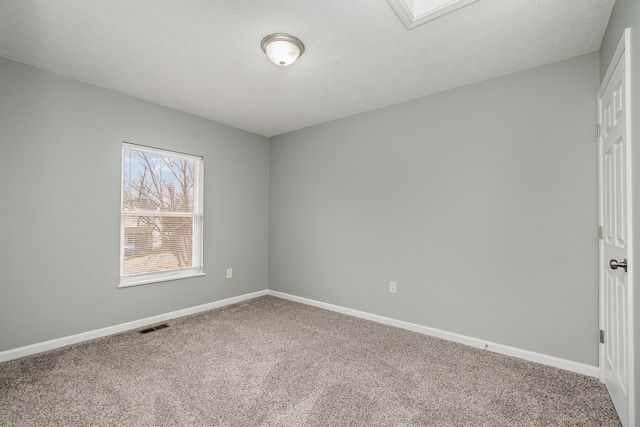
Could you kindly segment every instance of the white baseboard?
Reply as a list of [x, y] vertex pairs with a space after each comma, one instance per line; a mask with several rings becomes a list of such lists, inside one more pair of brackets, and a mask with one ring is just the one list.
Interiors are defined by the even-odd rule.
[[145, 318], [99, 329], [47, 341], [0, 352], [0, 362], [7, 361], [25, 356], [50, 350], [81, 342], [151, 325], [157, 323], [229, 305], [267, 295], [267, 290], [263, 290], [213, 302], [175, 311]]
[[305, 298], [268, 289], [267, 294], [273, 296], [345, 314], [404, 329], [482, 349], [566, 370], [593, 377], [599, 378], [599, 367], [588, 365], [556, 357], [508, 346], [462, 335], [390, 318]]
[[598, 367], [584, 364], [491, 342], [441, 330], [335, 305], [271, 290], [264, 290], [255, 292], [175, 311], [103, 328], [0, 352], [0, 363], [25, 356], [50, 350], [85, 341], [150, 325], [168, 320], [201, 312], [229, 305], [267, 295], [273, 296], [353, 316], [431, 336], [506, 355], [598, 378], [600, 373]]

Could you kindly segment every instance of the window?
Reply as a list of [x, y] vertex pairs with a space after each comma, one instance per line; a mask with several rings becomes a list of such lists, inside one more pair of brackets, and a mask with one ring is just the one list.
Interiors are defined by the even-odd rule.
[[120, 286], [122, 287], [202, 275], [202, 191], [203, 161], [201, 157], [166, 151], [125, 143], [122, 149], [121, 235], [120, 243]]

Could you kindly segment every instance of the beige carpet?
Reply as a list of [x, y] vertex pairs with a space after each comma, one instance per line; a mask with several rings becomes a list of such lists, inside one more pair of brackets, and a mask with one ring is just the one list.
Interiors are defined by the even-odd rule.
[[251, 301], [168, 322], [171, 327], [143, 335], [132, 331], [0, 364], [0, 426], [189, 426], [616, 426], [620, 424], [604, 386], [596, 379], [484, 351], [273, 297], [263, 297]]

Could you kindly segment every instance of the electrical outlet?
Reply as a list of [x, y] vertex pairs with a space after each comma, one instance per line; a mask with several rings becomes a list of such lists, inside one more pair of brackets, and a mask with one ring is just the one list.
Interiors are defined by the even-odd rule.
[[389, 284], [389, 293], [396, 294], [397, 292], [397, 282], [393, 281], [390, 281]]
[[232, 278], [233, 273], [232, 268], [228, 268], [226, 272], [226, 278], [228, 279]]

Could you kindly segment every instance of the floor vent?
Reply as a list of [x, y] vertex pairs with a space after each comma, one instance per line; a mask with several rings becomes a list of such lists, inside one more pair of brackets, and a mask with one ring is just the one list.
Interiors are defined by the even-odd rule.
[[167, 324], [161, 324], [156, 326], [143, 329], [138, 332], [141, 334], [146, 334], [155, 331], [163, 329], [169, 327], [169, 325]]

